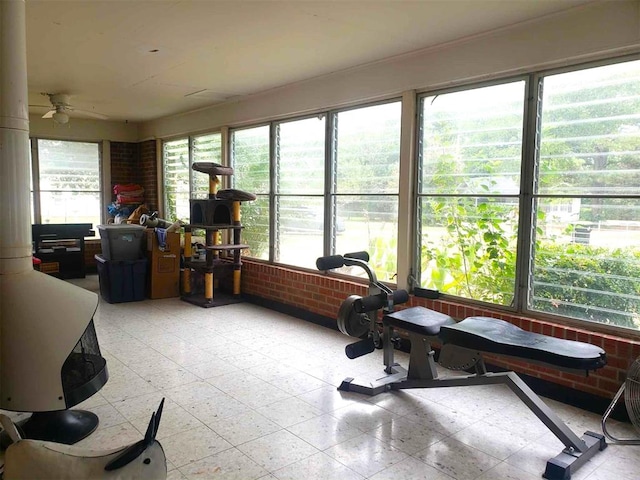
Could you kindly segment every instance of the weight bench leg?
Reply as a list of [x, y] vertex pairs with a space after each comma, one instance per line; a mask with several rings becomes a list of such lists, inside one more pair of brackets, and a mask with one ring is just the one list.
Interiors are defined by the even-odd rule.
[[429, 380], [435, 379], [438, 375], [434, 358], [434, 352], [431, 348], [430, 344], [424, 336], [416, 334], [410, 333], [409, 337], [411, 344], [410, 357], [407, 378], [414, 380], [422, 379]]
[[415, 388], [426, 388], [502, 384], [506, 384], [565, 446], [564, 450], [558, 455], [548, 461], [543, 477], [549, 480], [569, 480], [571, 475], [598, 452], [605, 449], [607, 445], [604, 436], [590, 431], [586, 432], [582, 438], [578, 437], [558, 416], [555, 412], [544, 403], [515, 372], [504, 372], [502, 373], [491, 373], [461, 377], [452, 377], [430, 380], [408, 379], [391, 384], [391, 390], [397, 390]]

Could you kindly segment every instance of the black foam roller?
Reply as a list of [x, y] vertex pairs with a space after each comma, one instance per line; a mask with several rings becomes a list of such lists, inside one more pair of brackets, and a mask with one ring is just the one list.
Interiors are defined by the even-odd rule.
[[368, 338], [349, 345], [345, 346], [345, 353], [348, 358], [354, 359], [372, 352], [375, 350], [375, 346], [373, 338]]
[[330, 255], [332, 256], [319, 257], [316, 261], [316, 265], [318, 270], [324, 271], [342, 267], [344, 264], [344, 259], [342, 255]]
[[[382, 308], [386, 306], [385, 295], [381, 294], [366, 297], [356, 300], [353, 307], [356, 313], [370, 312]], [[393, 304], [395, 305], [404, 303], [409, 300], [409, 293], [405, 290], [396, 290], [393, 294]]]

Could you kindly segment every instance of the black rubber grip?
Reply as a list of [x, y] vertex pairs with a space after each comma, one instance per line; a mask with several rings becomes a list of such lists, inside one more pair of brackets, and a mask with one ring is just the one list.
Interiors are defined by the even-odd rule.
[[[373, 311], [387, 306], [386, 303], [386, 298], [384, 294], [362, 297], [354, 302], [353, 307], [356, 313], [363, 313]], [[397, 290], [393, 292], [393, 304], [395, 305], [404, 303], [409, 300], [409, 293], [405, 290]]]
[[344, 259], [342, 255], [330, 255], [332, 256], [319, 257], [316, 261], [316, 265], [318, 270], [324, 271], [342, 267], [344, 264]]
[[362, 260], [366, 262], [368, 262], [370, 258], [368, 252], [364, 251], [360, 251], [356, 252], [348, 253], [344, 254], [345, 259], [346, 258], [352, 258]]
[[345, 353], [348, 358], [354, 359], [367, 354], [373, 352], [375, 348], [374, 342], [372, 338], [368, 338], [349, 345], [345, 346]]

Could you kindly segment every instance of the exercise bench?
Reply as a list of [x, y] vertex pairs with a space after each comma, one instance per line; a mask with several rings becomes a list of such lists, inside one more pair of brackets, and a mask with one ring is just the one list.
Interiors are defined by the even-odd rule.
[[[359, 265], [369, 274], [370, 288], [368, 297], [350, 296], [340, 308], [338, 321], [339, 329], [344, 333], [360, 337], [359, 341], [346, 347], [347, 357], [354, 358], [371, 352], [377, 347], [382, 347], [385, 376], [371, 381], [348, 377], [339, 385], [338, 390], [374, 395], [388, 391], [415, 388], [433, 388], [501, 384], [507, 385], [566, 447], [561, 453], [548, 461], [543, 477], [552, 480], [569, 480], [575, 471], [598, 452], [606, 448], [604, 435], [588, 431], [580, 438], [561, 420], [515, 372], [488, 373], [483, 358], [484, 353], [510, 357], [564, 371], [586, 373], [606, 366], [606, 354], [601, 348], [587, 343], [565, 340], [523, 330], [503, 320], [483, 316], [470, 317], [458, 322], [449, 316], [423, 307], [413, 307], [394, 311], [395, 299], [408, 300], [406, 292], [393, 292], [375, 279], [375, 273], [368, 267], [366, 251], [352, 254], [319, 258], [317, 264], [320, 271], [344, 265]], [[404, 368], [394, 361], [394, 349], [398, 338], [397, 329], [406, 332], [411, 343], [408, 368]], [[475, 372], [444, 377], [438, 376], [437, 365], [456, 371]], [[441, 344], [437, 363], [432, 343]], [[379, 308], [383, 312], [381, 326], [378, 320]]]

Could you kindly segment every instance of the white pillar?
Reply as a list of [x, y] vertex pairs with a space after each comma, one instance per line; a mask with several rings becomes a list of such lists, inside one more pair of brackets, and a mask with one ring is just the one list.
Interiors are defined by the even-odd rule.
[[25, 4], [24, 0], [0, 0], [0, 275], [24, 272], [32, 269], [32, 257], [30, 209], [29, 128], [28, 111]]
[[32, 259], [30, 207], [28, 96], [27, 92], [25, 0], [0, 0], [0, 332], [0, 409], [33, 412], [63, 410], [68, 407], [65, 397], [61, 377], [62, 365], [82, 335], [97, 308], [97, 295], [67, 282], [33, 270]]

